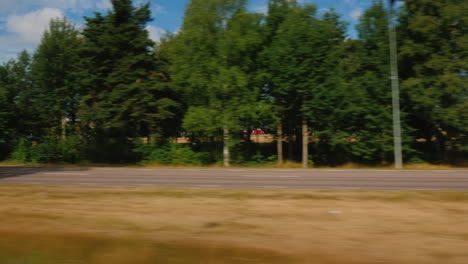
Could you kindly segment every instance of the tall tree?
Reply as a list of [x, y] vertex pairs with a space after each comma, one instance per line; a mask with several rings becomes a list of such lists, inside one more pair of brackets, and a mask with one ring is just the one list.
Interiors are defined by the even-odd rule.
[[44, 126], [41, 121], [36, 110], [34, 99], [34, 81], [31, 75], [31, 56], [25, 49], [19, 53], [16, 60], [12, 60], [7, 63], [7, 68], [9, 72], [8, 82], [9, 84], [7, 101], [13, 108], [16, 113], [16, 119], [14, 121], [13, 128], [14, 126], [19, 136], [39, 136]]
[[35, 81], [35, 104], [41, 116], [41, 120], [51, 128], [55, 128], [64, 138], [66, 134], [66, 122], [69, 120], [75, 123], [78, 109], [80, 94], [80, 88], [78, 74], [80, 67], [80, 58], [78, 52], [79, 47], [82, 42], [78, 36], [78, 32], [73, 24], [64, 18], [58, 18], [50, 21], [49, 29], [44, 32], [42, 39], [34, 55], [31, 69], [32, 75]]
[[82, 86], [84, 95], [81, 100], [80, 118], [89, 132], [95, 135], [102, 134], [101, 140], [126, 141], [129, 137], [148, 136], [157, 137], [162, 134], [162, 122], [173, 117], [177, 104], [173, 99], [166, 97], [165, 85], [158, 85], [162, 78], [158, 73], [152, 51], [154, 43], [149, 39], [145, 24], [151, 21], [149, 3], [135, 8], [131, 0], [112, 0], [113, 9], [105, 15], [96, 12], [94, 17], [86, 18], [87, 23], [83, 33], [85, 39], [80, 54], [83, 59]]
[[388, 13], [382, 0], [374, 0], [372, 5], [360, 17], [357, 29], [359, 36], [358, 40], [349, 40], [345, 42], [341, 67], [343, 80], [343, 98], [337, 111], [336, 116], [339, 133], [339, 137], [347, 139], [346, 141], [340, 141], [342, 152], [347, 153], [349, 157], [342, 157], [343, 161], [378, 162], [391, 161], [393, 147], [392, 140], [392, 123], [391, 92], [389, 74]]
[[341, 139], [337, 139], [337, 121], [335, 117], [335, 113], [342, 98], [339, 96], [342, 90], [339, 65], [342, 54], [342, 46], [345, 39], [345, 34], [347, 23], [342, 21], [337, 13], [332, 9], [323, 15], [314, 27], [314, 31], [312, 31], [311, 44], [313, 47], [310, 56], [306, 61], [312, 65], [309, 73], [309, 77], [306, 81], [305, 101], [302, 111], [305, 118], [312, 127], [311, 133], [314, 138], [313, 147], [314, 145], [314, 158], [317, 162], [325, 156], [327, 164], [333, 164], [333, 155], [330, 154], [337, 151], [335, 143]]
[[284, 22], [288, 13], [296, 5], [287, 0], [270, 0], [268, 3], [268, 13], [265, 20], [264, 29], [264, 34], [263, 51], [259, 54], [258, 63], [261, 68], [259, 74], [262, 78], [263, 82], [263, 86], [262, 93], [265, 98], [270, 101], [272, 108], [271, 114], [277, 129], [277, 159], [278, 165], [282, 165], [284, 159], [283, 154], [283, 124], [285, 121], [285, 113], [287, 106], [285, 106], [286, 101], [281, 93], [279, 93], [279, 85], [273, 80], [275, 70], [269, 62], [273, 47], [273, 41], [278, 33], [280, 27]]
[[327, 118], [334, 105], [333, 92], [331, 92], [339, 78], [334, 78], [339, 59], [337, 52], [339, 46], [344, 38], [344, 26], [338, 19], [337, 15], [332, 12], [325, 14], [322, 19], [316, 16], [316, 9], [314, 5], [299, 5], [294, 2], [289, 2], [290, 9], [283, 21], [279, 26], [270, 46], [264, 54], [265, 62], [268, 66], [269, 80], [268, 86], [271, 94], [275, 99], [276, 108], [280, 110], [287, 119], [302, 124], [302, 156], [303, 166], [307, 168], [308, 156], [308, 143], [309, 139], [308, 124], [312, 123], [316, 129], [323, 129], [328, 123]]
[[8, 153], [20, 138], [32, 137], [36, 137], [40, 135], [41, 131], [44, 126], [41, 121], [34, 106], [33, 85], [33, 80], [31, 76], [31, 55], [25, 50], [18, 54], [17, 59], [12, 59], [0, 66], [0, 126], [3, 126], [0, 133], [0, 144], [3, 145], [0, 154], [4, 156]]
[[454, 151], [468, 151], [468, 102], [468, 33], [468, 2], [461, 0], [443, 0], [439, 1], [419, 0], [407, 0], [400, 16], [400, 46], [402, 89], [404, 100], [403, 105], [408, 109], [410, 125], [416, 129], [414, 135], [419, 138], [426, 139], [424, 153], [438, 153], [438, 157], [425, 157], [445, 161], [453, 158], [448, 155]]
[[260, 16], [246, 12], [246, 0], [192, 0], [187, 8], [182, 28], [175, 38], [173, 57], [173, 79], [181, 87], [188, 109], [184, 121], [184, 126], [190, 133], [199, 133], [206, 136], [219, 136], [221, 131], [223, 138], [223, 154], [225, 167], [230, 165], [230, 150], [232, 131], [240, 130], [242, 119], [254, 113], [251, 109], [257, 107], [256, 102], [258, 90], [248, 85], [252, 76], [248, 73], [253, 64], [253, 54], [261, 40], [259, 35], [260, 21]]
[[8, 102], [8, 89], [7, 91], [8, 83], [8, 73], [6, 65], [0, 65], [0, 161], [7, 155], [9, 151], [11, 146], [10, 146], [13, 134], [13, 130], [10, 124], [13, 118], [14, 114], [13, 110]]

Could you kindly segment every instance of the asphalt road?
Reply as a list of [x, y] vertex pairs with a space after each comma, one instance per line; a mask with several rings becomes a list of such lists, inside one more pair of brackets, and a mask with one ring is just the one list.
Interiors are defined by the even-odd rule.
[[123, 186], [174, 187], [219, 188], [275, 189], [307, 189], [330, 190], [439, 190], [468, 191], [468, 170], [306, 170], [284, 169], [148, 169], [126, 168], [38, 168], [0, 167], [0, 184], [47, 185], [78, 186]]

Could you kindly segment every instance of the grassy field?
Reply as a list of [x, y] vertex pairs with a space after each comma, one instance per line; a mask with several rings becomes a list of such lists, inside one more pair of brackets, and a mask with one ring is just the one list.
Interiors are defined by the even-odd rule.
[[204, 189], [61, 187], [0, 185], [0, 263], [11, 264], [87, 263], [92, 264], [201, 263], [205, 264], [246, 263], [325, 263], [330, 264], [369, 263], [468, 263], [468, 193], [445, 192], [289, 191]]

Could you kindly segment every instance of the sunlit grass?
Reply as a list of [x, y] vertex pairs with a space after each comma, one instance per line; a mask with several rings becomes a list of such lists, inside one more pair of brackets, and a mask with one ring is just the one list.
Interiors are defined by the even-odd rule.
[[468, 263], [468, 220], [468, 193], [459, 192], [401, 191], [378, 192], [368, 191], [245, 190], [227, 189], [68, 187], [28, 186], [0, 185], [0, 263], [89, 263], [93, 264], [110, 263], [222, 263], [334, 263]]

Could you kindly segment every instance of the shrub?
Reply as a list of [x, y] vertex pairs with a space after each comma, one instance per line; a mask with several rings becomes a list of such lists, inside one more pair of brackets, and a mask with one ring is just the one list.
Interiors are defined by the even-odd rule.
[[11, 159], [16, 162], [21, 163], [25, 163], [29, 162], [30, 150], [31, 146], [30, 142], [27, 141], [23, 139], [21, 139], [17, 145], [14, 150], [11, 154]]
[[165, 144], [163, 145], [151, 145], [143, 146], [139, 145], [135, 151], [142, 153], [144, 163], [155, 163], [173, 165], [205, 165], [211, 162], [209, 153], [203, 152], [198, 153], [193, 151], [190, 147], [178, 144]]
[[40, 163], [63, 162], [74, 163], [79, 160], [79, 153], [80, 141], [77, 136], [70, 136], [65, 139], [58, 139], [50, 137], [45, 138], [38, 142], [33, 142], [22, 139], [20, 140], [11, 155], [12, 160], [19, 163]]

